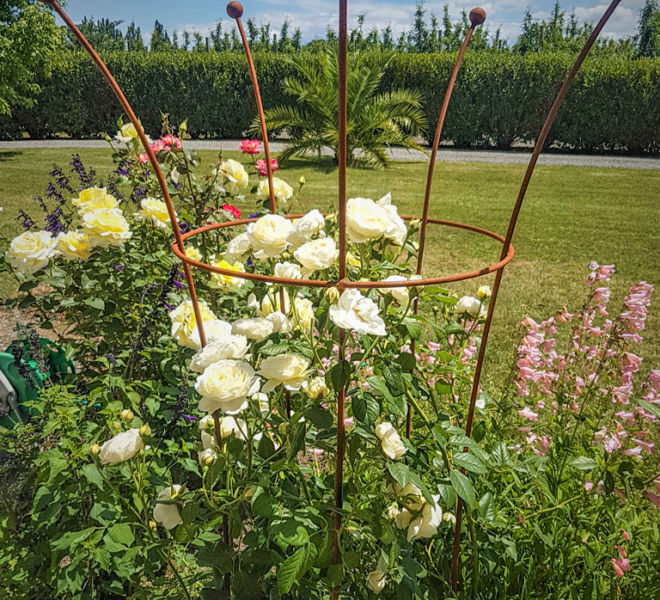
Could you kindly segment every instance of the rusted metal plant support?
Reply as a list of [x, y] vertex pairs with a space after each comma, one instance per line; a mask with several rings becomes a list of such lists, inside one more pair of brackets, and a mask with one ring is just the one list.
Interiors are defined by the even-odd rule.
[[[452, 94], [465, 52], [476, 27], [485, 21], [486, 13], [482, 8], [475, 8], [470, 12], [469, 17], [471, 25], [462, 44], [452, 71], [439, 116], [429, 162], [420, 230], [420, 237], [416, 271], [418, 275], [422, 275], [425, 245], [434, 173], [438, 149], [447, 112]], [[412, 432], [412, 422], [413, 408], [410, 404], [407, 411], [406, 426], [406, 436], [410, 440]], [[419, 295], [414, 300], [414, 314], [417, 315], [419, 310]], [[411, 339], [411, 351], [415, 356], [416, 340]]]
[[[562, 103], [580, 68], [604, 26], [611, 16], [621, 0], [613, 0], [588, 39], [558, 93], [547, 116], [536, 143], [521, 185], [509, 224], [502, 251], [502, 258], [510, 247], [523, 202], [534, 170], [552, 125]], [[466, 436], [471, 436], [482, 368], [484, 361], [486, 347], [490, 331], [497, 298], [503, 274], [503, 267], [497, 271], [482, 335], [475, 372], [468, 411], [466, 426]], [[459, 498], [457, 507], [451, 568], [452, 587], [456, 588], [458, 584], [458, 576], [460, 545], [460, 536], [462, 516], [462, 502]]]
[[[207, 344], [191, 268], [258, 282], [279, 284], [281, 308], [285, 311], [283, 287], [325, 288], [334, 286], [340, 293], [349, 288], [364, 290], [388, 287], [421, 287], [476, 278], [492, 273], [496, 275], [478, 354], [466, 423], [466, 435], [471, 436], [484, 357], [504, 268], [514, 257], [512, 239], [524, 198], [540, 153], [561, 104], [576, 74], [603, 27], [621, 0], [613, 0], [589, 38], [552, 105], [535, 146], [515, 204], [506, 235], [502, 236], [482, 228], [428, 217], [437, 152], [451, 96], [466, 48], [476, 27], [485, 21], [485, 10], [476, 7], [470, 14], [471, 25], [459, 53], [448, 85], [437, 126], [429, 164], [420, 233], [417, 273], [422, 276], [427, 227], [431, 224], [461, 229], [494, 239], [502, 245], [499, 261], [468, 272], [396, 282], [374, 281], [348, 281], [347, 276], [346, 175], [347, 147], [347, 0], [339, 0], [338, 107], [338, 211], [339, 237], [339, 275], [337, 280], [290, 279], [224, 269], [194, 260], [186, 255], [184, 241], [209, 231], [245, 225], [257, 219], [246, 219], [207, 225], [184, 234], [180, 230], [166, 182], [154, 152], [132, 108], [104, 63], [56, 0], [39, 0], [55, 10], [92, 58], [119, 101], [124, 111], [135, 127], [157, 178], [172, 226], [175, 240], [171, 250], [182, 262], [202, 346]], [[337, 394], [337, 428], [333, 526], [333, 562], [340, 565], [343, 498], [343, 470], [345, 443], [345, 385]], [[254, 92], [266, 158], [270, 209], [273, 214], [277, 211], [273, 182], [273, 172], [265, 118], [255, 67], [242, 23], [243, 7], [239, 2], [230, 2], [227, 7], [228, 15], [235, 19], [244, 45]], [[457, 507], [451, 574], [452, 586], [457, 587], [458, 577], [462, 504], [459, 499]], [[346, 330], [339, 329], [339, 361], [344, 359]], [[213, 415], [217, 443], [222, 447], [218, 412]], [[223, 538], [229, 548], [231, 541], [226, 518], [223, 527]], [[409, 411], [405, 432], [410, 436], [412, 411]], [[226, 573], [224, 589], [230, 594], [230, 576]], [[332, 590], [333, 599], [339, 598], [339, 587]], [[417, 314], [419, 304], [416, 298], [414, 307]], [[286, 215], [291, 219], [303, 215]], [[409, 222], [413, 217], [402, 217]]]

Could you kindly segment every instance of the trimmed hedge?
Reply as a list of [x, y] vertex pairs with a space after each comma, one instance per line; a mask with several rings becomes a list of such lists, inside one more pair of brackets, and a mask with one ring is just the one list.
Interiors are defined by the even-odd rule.
[[[138, 113], [147, 131], [156, 136], [160, 132], [161, 112], [168, 112], [173, 123], [189, 118], [189, 133], [194, 137], [239, 138], [255, 116], [254, 104], [245, 57], [241, 54], [209, 53], [133, 53], [105, 54], [104, 59]], [[521, 56], [504, 53], [468, 53], [459, 76], [445, 126], [444, 138], [459, 147], [482, 146], [509, 147], [515, 140], [533, 142], [545, 115], [574, 58], [570, 56], [534, 54]], [[568, 95], [550, 134], [549, 143], [584, 152], [618, 151], [657, 153], [660, 149], [660, 59], [635, 60], [591, 58], [584, 65]], [[63, 53], [49, 80], [43, 82], [37, 106], [15, 109], [13, 119], [0, 119], [0, 138], [20, 138], [25, 131], [33, 138], [47, 138], [63, 132], [75, 138], [94, 137], [103, 130], [114, 134], [120, 110], [115, 99], [87, 56], [77, 52]], [[431, 139], [455, 54], [395, 54], [382, 81], [383, 89], [406, 88], [419, 90], [424, 98]], [[293, 73], [292, 67], [277, 54], [257, 54], [255, 58], [265, 108], [293, 102], [282, 90], [282, 79]]]

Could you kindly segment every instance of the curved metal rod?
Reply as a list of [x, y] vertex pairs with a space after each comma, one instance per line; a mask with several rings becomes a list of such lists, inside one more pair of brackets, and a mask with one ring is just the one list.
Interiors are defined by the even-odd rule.
[[[129, 118], [135, 127], [139, 137], [156, 175], [167, 209], [177, 246], [184, 257], [185, 255], [185, 248], [176, 215], [166, 183], [155, 154], [137, 117], [128, 101], [114, 78], [94, 49], [56, 0], [39, 0], [43, 3], [53, 8], [78, 40], [85, 51], [89, 54], [108, 83]], [[183, 261], [184, 274], [189, 290], [200, 337], [201, 347], [206, 346], [206, 338], [192, 273], [187, 262]]]
[[244, 10], [242, 4], [237, 1], [232, 1], [227, 6], [226, 10], [228, 15], [235, 20], [242, 40], [248, 64], [257, 107], [266, 160], [267, 177], [269, 186], [269, 191], [270, 213], [276, 214], [277, 210], [273, 182], [273, 169], [271, 163], [271, 157], [264, 110], [257, 76], [248, 40], [241, 20]]
[[[547, 116], [536, 143], [521, 185], [511, 217], [502, 252], [502, 256], [506, 253], [511, 243], [522, 205], [534, 170], [552, 125], [563, 101], [578, 72], [601, 31], [619, 4], [621, 0], [613, 0], [594, 29], [570, 71], [557, 95]], [[475, 408], [484, 357], [496, 302], [503, 274], [503, 268], [497, 271], [480, 345], [468, 412], [466, 427], [466, 436], [471, 436], [474, 419]], [[456, 588], [458, 583], [458, 566], [460, 543], [460, 532], [462, 516], [462, 502], [459, 498], [457, 506], [451, 572], [452, 587]]]
[[[419, 276], [422, 272], [427, 228], [433, 179], [438, 149], [449, 104], [460, 68], [463, 61], [464, 54], [476, 27], [484, 22], [486, 18], [486, 13], [484, 9], [478, 7], [471, 10], [469, 17], [471, 25], [460, 49], [452, 71], [439, 116], [429, 162], [420, 232], [420, 237], [416, 271]], [[406, 437], [410, 440], [412, 432], [412, 422], [413, 408], [409, 404], [406, 419]], [[417, 315], [419, 310], [419, 296], [414, 299], [414, 314]], [[417, 340], [411, 339], [411, 353], [415, 354]]]
[[[172, 250], [180, 259], [203, 271], [264, 283], [292, 287], [328, 287], [335, 286], [341, 289], [353, 288], [360, 289], [411, 287], [422, 287], [441, 284], [475, 278], [495, 272], [510, 262], [514, 255], [513, 245], [509, 244], [509, 250], [505, 257], [496, 263], [477, 270], [438, 277], [415, 280], [411, 279], [397, 282], [379, 281], [318, 280], [302, 279], [293, 279], [231, 270], [204, 263], [183, 255], [176, 244], [172, 244]], [[429, 223], [460, 229], [488, 237], [504, 244], [506, 238], [491, 231], [475, 226], [432, 218], [429, 218]], [[181, 236], [184, 241], [209, 231], [247, 224], [256, 221], [256, 218], [209, 224], [198, 229], [192, 230]], [[296, 219], [304, 216], [300, 214], [284, 215], [288, 219]], [[402, 219], [409, 221], [416, 217], [402, 215]]]

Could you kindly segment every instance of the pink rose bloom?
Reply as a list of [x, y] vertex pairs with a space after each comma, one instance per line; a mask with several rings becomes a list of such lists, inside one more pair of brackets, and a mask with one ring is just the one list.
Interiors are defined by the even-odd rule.
[[[166, 134], [168, 135], [163, 136], [162, 140], [166, 146], [170, 147], [174, 147], [178, 150], [182, 150], [182, 144], [181, 139], [177, 137], [170, 134]], [[166, 147], [166, 151], [167, 150], [171, 149]]]
[[139, 162], [144, 165], [148, 164], [150, 161], [148, 154], [144, 153], [143, 153], [139, 155]]
[[631, 570], [631, 568], [629, 560], [625, 558], [617, 558], [611, 560], [613, 568], [615, 572], [618, 577], [623, 577], [625, 572]]
[[243, 154], [250, 154], [254, 155], [260, 153], [262, 149], [262, 144], [259, 140], [255, 139], [248, 140], [244, 140], [240, 143], [239, 148]]
[[157, 153], [162, 151], [169, 150], [166, 146], [162, 139], [158, 139], [160, 140], [157, 140], [151, 144], [151, 148], [156, 155]]
[[[255, 168], [258, 174], [262, 176], [266, 177], [268, 173], [267, 170], [267, 165], [266, 160], [262, 159], [258, 159], [255, 164]], [[272, 158], [271, 161], [270, 160], [273, 173], [277, 172], [279, 168], [278, 160]]]

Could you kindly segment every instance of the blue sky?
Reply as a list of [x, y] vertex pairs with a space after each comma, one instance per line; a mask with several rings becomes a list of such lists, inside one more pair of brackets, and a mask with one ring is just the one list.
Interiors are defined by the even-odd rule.
[[[68, 0], [67, 9], [74, 20], [81, 20], [83, 16], [105, 17], [115, 20], [134, 21], [140, 25], [147, 39], [156, 18], [164, 24], [169, 31], [186, 29], [204, 34], [220, 19], [229, 25], [229, 19], [225, 12], [226, 1], [222, 0], [98, 0]], [[278, 30], [285, 17], [302, 30], [305, 41], [324, 36], [327, 24], [332, 24], [336, 29], [338, 1], [334, 0], [244, 0], [245, 18], [252, 17], [259, 21], [269, 22]], [[482, 0], [428, 0], [425, 4], [428, 11], [441, 15], [445, 3], [449, 4], [451, 17], [458, 17], [462, 9], [469, 10], [475, 6], [482, 6], [487, 12], [487, 23], [491, 32], [501, 27], [504, 38], [516, 38], [524, 12], [528, 7], [537, 17], [548, 17], [555, 0]], [[382, 29], [390, 23], [396, 35], [410, 26], [416, 1], [349, 0], [349, 11], [352, 24], [358, 14], [365, 13], [368, 29], [375, 25]], [[638, 15], [645, 0], [623, 0], [603, 34], [619, 38], [635, 34]], [[562, 9], [575, 12], [581, 20], [593, 22], [598, 20], [609, 4], [608, 0], [563, 0]]]

